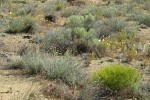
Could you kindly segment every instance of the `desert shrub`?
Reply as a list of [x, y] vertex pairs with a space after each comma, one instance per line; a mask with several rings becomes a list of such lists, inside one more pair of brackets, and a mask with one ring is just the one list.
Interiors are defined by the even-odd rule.
[[93, 51], [95, 51], [95, 53], [96, 53], [98, 57], [102, 57], [106, 56], [108, 49], [108, 41], [103, 40], [105, 39], [100, 40], [102, 39], [95, 39], [97, 38], [93, 39]]
[[20, 3], [27, 4], [28, 0], [12, 0], [13, 3]]
[[62, 10], [64, 8], [64, 4], [58, 3], [60, 4], [57, 4], [55, 9], [58, 11]]
[[69, 17], [66, 22], [66, 27], [69, 28], [82, 27], [84, 27], [84, 16], [81, 16], [73, 15]]
[[85, 15], [85, 20], [84, 18], [85, 22], [84, 20], [84, 26], [87, 31], [88, 31], [92, 28], [94, 27], [94, 23], [96, 19], [96, 17], [90, 13], [87, 15]]
[[44, 5], [43, 10], [45, 13], [48, 13], [50, 10], [51, 14], [55, 12], [57, 11], [55, 10], [61, 10], [63, 7], [64, 9], [64, 7], [66, 4], [67, 3], [66, 0], [58, 0], [52, 1], [51, 0], [47, 1]]
[[[94, 23], [96, 19], [95, 16], [90, 13], [87, 15], [82, 16], [80, 15], [73, 15], [68, 18], [66, 23], [66, 27], [69, 28], [73, 28], [71, 29], [78, 27], [82, 27], [86, 29], [88, 31], [94, 27]], [[81, 21], [78, 21], [79, 20]]]
[[95, 22], [93, 26], [94, 26], [95, 34], [96, 38], [100, 38], [104, 36], [110, 36], [112, 34], [111, 29], [111, 27], [102, 21], [99, 21], [99, 20]]
[[116, 16], [118, 10], [115, 6], [111, 5], [107, 7], [103, 7], [102, 10], [102, 14], [104, 17], [108, 17], [108, 18]]
[[42, 72], [43, 70], [43, 65], [45, 62], [44, 61], [49, 58], [48, 56], [50, 55], [46, 54], [43, 54], [37, 51], [38, 52], [33, 52], [29, 51], [25, 53], [24, 54], [22, 57], [23, 65], [23, 69], [24, 67], [25, 72], [32, 75], [33, 74], [37, 74]]
[[26, 33], [34, 33], [39, 30], [38, 29], [37, 27], [38, 27], [34, 20], [32, 20], [34, 19], [29, 16], [22, 16], [24, 17], [20, 17], [12, 20], [9, 25], [5, 32], [14, 34], [17, 33], [23, 32]]
[[0, 4], [7, 2], [9, 0], [0, 0]]
[[60, 79], [72, 86], [79, 86], [84, 83], [85, 77], [85, 72], [83, 72], [81, 68], [81, 64], [80, 64], [68, 53], [63, 56], [59, 56], [51, 54], [39, 52], [39, 51], [34, 52], [30, 51], [28, 51], [22, 56], [20, 61], [13, 64], [12, 63], [12, 68], [17, 68], [19, 66], [27, 73], [32, 75], [33, 74], [37, 74], [41, 73], [45, 75], [47, 78], [52, 79]]
[[76, 7], [68, 7], [64, 8], [61, 12], [61, 16], [66, 17], [68, 17], [72, 15], [78, 15], [81, 9], [82, 8]]
[[31, 11], [30, 7], [28, 6], [24, 6], [26, 7], [21, 8], [16, 11], [16, 15], [28, 15]]
[[71, 44], [72, 46], [72, 37], [70, 33], [71, 30], [66, 30], [62, 28], [60, 28], [56, 30], [48, 30], [46, 33], [42, 43], [43, 44], [43, 48], [47, 51], [53, 52], [54, 51], [61, 53], [63, 53], [67, 51], [67, 48], [68, 50]]
[[118, 91], [124, 89], [135, 89], [139, 86], [138, 85], [140, 79], [140, 75], [138, 71], [136, 69], [122, 65], [118, 64], [112, 64], [114, 65], [109, 65], [102, 68], [98, 70], [93, 74], [92, 79], [93, 82], [97, 82], [99, 84], [103, 84], [108, 87], [112, 90], [114, 91]]
[[27, 5], [25, 5], [19, 9], [17, 9], [16, 13], [15, 11], [16, 15], [22, 16], [27, 15], [29, 14], [34, 15], [40, 10], [38, 10], [36, 9], [36, 5], [32, 3], [31, 3]]
[[147, 15], [141, 15], [137, 16], [137, 20], [141, 23], [139, 24], [143, 24], [147, 26], [150, 26], [150, 16], [149, 18], [150, 14]]
[[150, 11], [150, 1], [146, 1], [148, 2], [144, 2], [143, 7], [145, 9], [149, 11]]
[[111, 29], [113, 32], [120, 31], [126, 27], [127, 23], [125, 21], [114, 18], [112, 18], [107, 21], [109, 26], [111, 27]]
[[150, 44], [147, 48], [147, 54], [150, 58]]
[[139, 24], [143, 24], [147, 26], [150, 26], [150, 16], [149, 18], [150, 15], [149, 14], [145, 14], [144, 11], [144, 10], [139, 9], [135, 9], [131, 15], [130, 15], [128, 19], [133, 20], [135, 20], [139, 22]]
[[109, 36], [113, 34], [115, 32], [121, 31], [125, 29], [127, 24], [125, 21], [116, 19], [117, 18], [111, 18], [105, 21], [104, 19], [104, 21], [100, 21], [100, 20], [95, 22], [93, 26], [94, 26], [95, 34], [96, 37], [99, 38], [103, 37], [104, 36]]
[[92, 42], [91, 39], [93, 36], [94, 30], [90, 27], [93, 27], [93, 23], [95, 19], [96, 18], [91, 15], [86, 15], [84, 19], [84, 16], [78, 16], [73, 15], [68, 18], [66, 22], [66, 28], [62, 28], [55, 30], [50, 30], [46, 32], [46, 35], [43, 41], [43, 48], [47, 51], [49, 51], [54, 52], [52, 51], [58, 52], [62, 54], [64, 54], [68, 49], [72, 51], [72, 53], [76, 53], [74, 54], [89, 52], [90, 50], [90, 43]]
[[51, 79], [61, 79], [65, 82], [73, 86], [77, 86], [83, 84], [85, 76], [84, 74], [86, 73], [81, 69], [81, 65], [78, 63], [72, 58], [68, 56], [64, 56], [62, 57], [54, 57], [49, 61], [51, 62], [47, 62], [44, 67], [46, 69], [47, 73], [47, 77]]

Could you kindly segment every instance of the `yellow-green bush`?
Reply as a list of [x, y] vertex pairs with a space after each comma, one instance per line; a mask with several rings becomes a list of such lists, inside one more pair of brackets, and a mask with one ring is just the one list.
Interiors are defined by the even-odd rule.
[[118, 91], [124, 89], [137, 89], [139, 81], [140, 81], [140, 75], [138, 71], [136, 69], [122, 65], [118, 64], [112, 64], [114, 65], [109, 65], [102, 68], [96, 71], [92, 76], [92, 81], [93, 81], [99, 84], [102, 84], [108, 87], [112, 90], [114, 91]]

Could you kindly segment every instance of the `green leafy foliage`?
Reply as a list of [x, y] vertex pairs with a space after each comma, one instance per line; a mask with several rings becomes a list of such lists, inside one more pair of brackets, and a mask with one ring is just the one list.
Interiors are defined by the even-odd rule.
[[56, 10], [59, 11], [63, 9], [64, 8], [64, 4], [59, 3], [59, 4], [56, 5]]
[[138, 85], [140, 79], [140, 75], [138, 71], [136, 69], [126, 66], [118, 64], [112, 64], [114, 65], [109, 65], [102, 68], [98, 70], [93, 74], [92, 79], [93, 82], [97, 82], [97, 84], [103, 84], [108, 87], [112, 90], [114, 91], [118, 91], [124, 89], [136, 89]]

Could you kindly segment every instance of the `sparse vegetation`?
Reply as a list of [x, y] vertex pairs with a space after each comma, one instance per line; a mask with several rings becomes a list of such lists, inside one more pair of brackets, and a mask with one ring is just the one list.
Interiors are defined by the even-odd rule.
[[[108, 100], [112, 100], [137, 99], [141, 100], [142, 93], [146, 93], [147, 100], [149, 93], [149, 85], [146, 90], [142, 88], [148, 80], [149, 83], [150, 48], [149, 43], [150, 37], [149, 33], [150, 29], [150, 13], [149, 15], [150, 7], [150, 0], [0, 0], [0, 72], [1, 75], [0, 80], [7, 74], [7, 79], [12, 79], [21, 73], [25, 74], [25, 75], [41, 77], [48, 81], [48, 84], [55, 81], [56, 87], [47, 86], [48, 99], [52, 99], [59, 98], [57, 99], [78, 100], [99, 100], [103, 99]], [[36, 93], [30, 92], [25, 95], [29, 99], [33, 97], [41, 100]], [[90, 75], [94, 70], [95, 72], [92, 77], [92, 83]], [[9, 68], [6, 70], [1, 70], [4, 67]], [[3, 94], [1, 98], [5, 100], [6, 99]], [[107, 64], [111, 65], [100, 67]], [[16, 94], [15, 89], [12, 93]], [[10, 73], [4, 71], [12, 71]], [[96, 71], [95, 69], [100, 69]], [[13, 73], [16, 75], [11, 75]], [[134, 91], [136, 89], [139, 91]], [[24, 78], [25, 81], [27, 78]], [[13, 84], [17, 84], [17, 82]], [[67, 90], [63, 89], [67, 88]]]
[[86, 73], [82, 71], [81, 66], [78, 62], [75, 62], [73, 58], [68, 54], [62, 57], [58, 56], [56, 56], [44, 53], [41, 53], [37, 51], [35, 52], [31, 52], [27, 51], [29, 52], [24, 53], [20, 61], [17, 61], [13, 63], [10, 67], [11, 68], [21, 68], [27, 73], [32, 75], [33, 74], [38, 74], [40, 73], [45, 74], [46, 77], [50, 79], [60, 79], [67, 83], [73, 87], [81, 86], [84, 82]]

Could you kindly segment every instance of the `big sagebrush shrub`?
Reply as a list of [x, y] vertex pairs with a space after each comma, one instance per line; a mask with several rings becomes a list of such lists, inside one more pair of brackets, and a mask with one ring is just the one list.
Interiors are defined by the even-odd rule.
[[34, 19], [30, 16], [22, 16], [24, 17], [20, 17], [15, 19], [11, 21], [8, 27], [5, 31], [7, 33], [12, 33], [12, 34], [24, 32], [22, 33], [36, 33], [38, 31], [38, 27]]
[[118, 64], [112, 64], [114, 65], [109, 65], [102, 68], [96, 71], [92, 76], [92, 81], [93, 81], [99, 84], [102, 84], [108, 87], [112, 90], [114, 91], [118, 91], [124, 89], [136, 89], [140, 80], [140, 75], [138, 71], [136, 69], [122, 65]]

